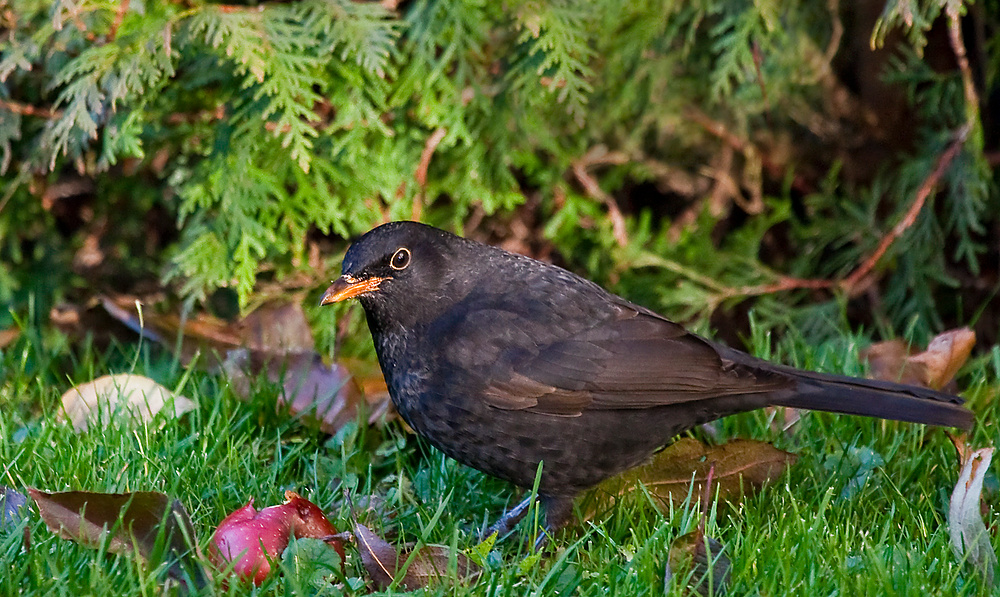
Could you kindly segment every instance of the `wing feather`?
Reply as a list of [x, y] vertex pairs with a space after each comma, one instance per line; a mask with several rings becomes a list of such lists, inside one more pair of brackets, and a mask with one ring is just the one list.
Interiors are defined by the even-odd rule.
[[[451, 337], [474, 341], [478, 355], [490, 355], [488, 362], [481, 360], [480, 379], [485, 380], [481, 398], [492, 407], [508, 410], [525, 410], [554, 416], [577, 416], [589, 409], [641, 409], [737, 394], [768, 392], [790, 386], [791, 379], [726, 360], [712, 343], [653, 313], [623, 302], [610, 317], [596, 318], [586, 327], [566, 333], [562, 337], [539, 340], [526, 332], [531, 329], [533, 317], [506, 311], [480, 310], [460, 323], [461, 331], [452, 330]], [[468, 352], [472, 347], [455, 346], [452, 351]]]

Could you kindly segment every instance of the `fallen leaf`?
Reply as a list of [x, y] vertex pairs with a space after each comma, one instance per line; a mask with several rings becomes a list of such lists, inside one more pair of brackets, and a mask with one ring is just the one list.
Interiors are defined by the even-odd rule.
[[188, 365], [197, 354], [206, 359], [210, 368], [218, 367], [218, 361], [214, 360], [217, 355], [224, 355], [226, 351], [241, 346], [243, 342], [238, 332], [230, 323], [205, 313], [185, 317], [172, 313], [164, 313], [154, 305], [137, 297], [121, 296], [100, 296], [100, 302], [106, 312], [134, 332], [171, 350], [179, 349], [181, 363]]
[[901, 340], [895, 339], [874, 344], [861, 352], [861, 358], [869, 361], [870, 377], [877, 379], [927, 387], [939, 390], [949, 383], [970, 355], [976, 340], [975, 332], [968, 328], [958, 328], [941, 333], [932, 340], [925, 351], [917, 354]]
[[801, 418], [801, 410], [796, 408], [788, 407], [767, 407], [766, 409], [769, 414], [773, 412], [775, 416], [771, 417], [770, 427], [773, 432], [777, 433], [779, 432], [787, 434], [790, 429], [798, 423]]
[[100, 301], [107, 313], [134, 331], [173, 350], [179, 336], [182, 361], [188, 363], [197, 353], [210, 358], [216, 355], [225, 355], [230, 349], [245, 348], [273, 355], [314, 351], [315, 344], [311, 330], [300, 302], [270, 302], [258, 307], [239, 320], [230, 322], [202, 312], [185, 317], [170, 313], [163, 313], [133, 296], [101, 296]]
[[954, 376], [969, 357], [975, 344], [976, 336], [970, 328], [959, 328], [942, 333], [935, 337], [929, 344], [925, 352], [909, 357], [909, 363], [918, 369], [921, 380], [929, 387], [935, 389], [940, 389], [950, 382]]
[[17, 328], [0, 329], [0, 349], [4, 349], [13, 342], [20, 336], [20, 330]]
[[[404, 586], [413, 589], [426, 587], [446, 579], [456, 579], [460, 581], [471, 581], [478, 577], [481, 572], [481, 568], [462, 553], [453, 551], [449, 546], [431, 544], [420, 547], [409, 566], [404, 581]], [[409, 554], [403, 554], [405, 558], [409, 558]]]
[[197, 540], [189, 516], [181, 503], [159, 492], [97, 493], [77, 491], [49, 493], [29, 487], [28, 491], [36, 504], [43, 520], [51, 531], [61, 537], [92, 547], [106, 546], [109, 552], [128, 555], [135, 551], [143, 560], [154, 563], [169, 562], [168, 575], [186, 585], [190, 582], [196, 590], [208, 585], [208, 575], [198, 562]]
[[128, 325], [121, 322], [110, 316], [101, 306], [97, 300], [85, 305], [62, 303], [54, 305], [49, 312], [49, 323], [75, 343], [87, 341], [93, 343], [94, 347], [101, 350], [105, 350], [115, 342], [126, 342], [134, 340], [133, 332]]
[[384, 421], [390, 412], [391, 403], [387, 392], [374, 394], [362, 393], [348, 369], [340, 363], [329, 365], [315, 352], [273, 355], [245, 349], [230, 350], [223, 368], [230, 378], [235, 393], [242, 397], [249, 396], [252, 382], [263, 371], [269, 381], [280, 385], [282, 389], [280, 403], [288, 406], [291, 414], [315, 421], [323, 431], [334, 435], [347, 422], [355, 420], [360, 409], [364, 408], [369, 424]]
[[168, 404], [172, 406], [172, 415], [177, 417], [196, 408], [196, 404], [186, 397], [174, 394], [169, 390], [147, 377], [129, 374], [105, 375], [92, 381], [79, 385], [64, 393], [61, 399], [62, 407], [60, 417], [71, 422], [76, 432], [83, 432], [96, 423], [100, 427], [108, 426], [113, 417], [117, 417], [124, 413], [143, 421], [150, 420]]
[[198, 354], [211, 370], [221, 369], [229, 376], [236, 394], [244, 398], [249, 396], [252, 384], [260, 374], [282, 388], [281, 403], [287, 405], [291, 414], [316, 423], [324, 432], [335, 434], [346, 422], [355, 420], [360, 409], [364, 408], [370, 424], [384, 422], [394, 412], [381, 374], [356, 376], [342, 363], [327, 364], [315, 350], [311, 329], [299, 302], [271, 302], [258, 307], [241, 320], [232, 323], [204, 314], [183, 319], [175, 315], [162, 314], [153, 309], [143, 309], [141, 316], [135, 297], [101, 297], [102, 304], [107, 312], [134, 331], [173, 350], [179, 338], [182, 362], [188, 363]]
[[963, 431], [959, 432], [947, 431], [946, 435], [955, 447], [959, 465], [960, 468], [964, 466], [974, 452], [973, 448], [968, 442], [968, 433]]
[[859, 352], [860, 359], [868, 362], [870, 378], [909, 384], [919, 384], [919, 380], [912, 369], [907, 367], [907, 360], [910, 355], [910, 350], [905, 342], [898, 338], [875, 343]]
[[273, 354], [282, 354], [312, 352], [315, 347], [313, 335], [300, 302], [287, 302], [283, 303], [271, 302], [258, 307], [237, 323], [235, 327], [243, 345], [253, 350]]
[[18, 525], [24, 519], [24, 512], [27, 502], [27, 497], [21, 493], [5, 486], [0, 486], [0, 531], [5, 531]]
[[731, 562], [724, 552], [723, 545], [718, 541], [703, 534], [699, 529], [681, 536], [674, 540], [670, 546], [667, 565], [665, 569], [664, 592], [670, 594], [671, 584], [687, 581], [687, 586], [702, 595], [724, 595], [727, 591], [730, 580], [732, 566]]
[[393, 546], [372, 531], [366, 526], [360, 523], [354, 523], [354, 536], [361, 558], [364, 567], [378, 590], [386, 590], [392, 583], [401, 563], [399, 554]]
[[[609, 497], [616, 499], [635, 490], [640, 481], [651, 496], [657, 499], [665, 509], [684, 502], [690, 493], [696, 497], [704, 491], [703, 485], [712, 470], [713, 493], [717, 492], [721, 499], [737, 500], [745, 493], [753, 493], [765, 483], [782, 475], [797, 457], [765, 442], [741, 439], [710, 448], [694, 438], [682, 438], [654, 456], [648, 464], [632, 469], [599, 485], [593, 493], [597, 500]], [[598, 507], [595, 503], [585, 510], [592, 516]]]
[[476, 578], [481, 572], [481, 568], [462, 553], [452, 551], [448, 546], [438, 545], [426, 545], [418, 549], [414, 555], [410, 552], [399, 552], [390, 544], [361, 523], [355, 523], [354, 535], [361, 557], [363, 565], [378, 590], [385, 591], [401, 573], [405, 565], [405, 572], [398, 582], [400, 586], [410, 591], [430, 586], [446, 579], [466, 581]]
[[948, 515], [948, 527], [952, 548], [959, 560], [967, 561], [982, 575], [988, 585], [993, 585], [994, 571], [997, 565], [997, 557], [992, 547], [990, 535], [981, 515], [980, 505], [984, 479], [991, 462], [994, 448], [983, 448], [972, 453], [965, 463], [951, 497]]

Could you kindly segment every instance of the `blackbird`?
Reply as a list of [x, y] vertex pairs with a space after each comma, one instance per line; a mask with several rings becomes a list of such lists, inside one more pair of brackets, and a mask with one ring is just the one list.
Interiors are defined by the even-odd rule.
[[[559, 267], [472, 241], [417, 222], [392, 222], [373, 229], [354, 242], [345, 255], [341, 276], [325, 291], [321, 305], [356, 297], [363, 306], [389, 392], [400, 415], [417, 433], [448, 456], [471, 467], [526, 488], [533, 486], [540, 465], [538, 494], [545, 507], [547, 530], [559, 529], [569, 518], [574, 496], [605, 479], [640, 464], [682, 431], [721, 417], [768, 406], [786, 406], [969, 429], [974, 419], [958, 397], [919, 387], [807, 371], [770, 363], [688, 332], [682, 326]], [[527, 499], [500, 519], [495, 530], [509, 531], [530, 505]]]

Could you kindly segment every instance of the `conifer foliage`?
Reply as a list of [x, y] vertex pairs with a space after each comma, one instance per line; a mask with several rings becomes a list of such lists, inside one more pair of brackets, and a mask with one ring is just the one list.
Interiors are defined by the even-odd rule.
[[67, 294], [90, 264], [118, 260], [108, 284], [138, 280], [147, 267], [185, 298], [201, 300], [217, 287], [233, 287], [245, 305], [263, 275], [281, 278], [307, 268], [312, 241], [354, 236], [387, 219], [417, 217], [452, 229], [487, 218], [531, 224], [531, 244], [556, 248], [565, 264], [651, 306], [690, 319], [754, 297], [762, 317], [828, 321], [847, 303], [863, 302], [873, 324], [925, 332], [951, 321], [977, 323], [997, 287], [1000, 200], [997, 189], [1000, 5], [994, 0], [971, 5], [957, 0], [891, 0], [877, 9], [830, 2], [538, 2], [310, 0], [237, 4], [92, 0], [15, 0], [0, 7], [0, 298], [23, 306], [30, 296]]

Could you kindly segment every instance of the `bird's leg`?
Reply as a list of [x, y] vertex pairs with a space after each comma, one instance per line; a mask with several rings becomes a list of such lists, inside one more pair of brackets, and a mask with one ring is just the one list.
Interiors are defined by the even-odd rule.
[[555, 496], [547, 495], [541, 497], [542, 502], [545, 506], [545, 527], [548, 532], [553, 533], [559, 530], [567, 524], [572, 516], [574, 496], [565, 496], [567, 495]]
[[552, 536], [568, 522], [572, 514], [573, 508], [573, 496], [541, 496], [541, 500], [545, 507], [545, 519], [544, 532], [539, 535], [536, 540], [534, 546], [535, 551], [540, 550], [548, 540]]
[[[562, 528], [568, 521], [572, 514], [573, 506], [573, 496], [538, 496], [545, 508], [544, 531], [538, 535], [534, 545], [536, 551], [545, 545], [549, 537]], [[481, 535], [484, 539], [495, 533], [501, 538], [509, 534], [519, 522], [523, 519], [532, 503], [532, 494], [528, 496], [513, 508], [509, 510]]]
[[484, 539], [495, 533], [501, 538], [509, 534], [526, 514], [532, 502], [532, 496], [529, 492], [528, 496], [513, 508], [504, 513], [500, 518], [483, 533]]

